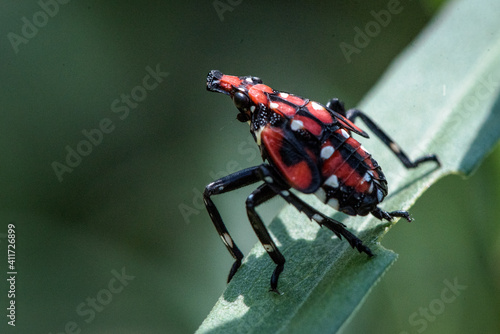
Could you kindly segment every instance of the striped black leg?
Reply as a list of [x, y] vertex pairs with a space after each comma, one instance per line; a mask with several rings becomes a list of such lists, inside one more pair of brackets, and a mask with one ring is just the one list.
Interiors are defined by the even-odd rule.
[[361, 118], [371, 131], [382, 140], [387, 147], [393, 152], [404, 165], [407, 168], [414, 168], [426, 161], [435, 161], [440, 166], [440, 162], [436, 155], [433, 154], [425, 155], [413, 161], [412, 162], [405, 152], [377, 125], [365, 114], [361, 111], [357, 109], [351, 109], [346, 112], [343, 103], [335, 98], [329, 101], [326, 106], [331, 109], [345, 116], [354, 123], [357, 117]]
[[230, 281], [240, 266], [243, 255], [242, 253], [236, 245], [226, 228], [218, 211], [210, 197], [214, 195], [220, 194], [237, 189], [256, 182], [261, 181], [258, 172], [260, 166], [255, 167], [251, 167], [227, 176], [213, 182], [206, 186], [203, 196], [206, 208], [223, 242], [232, 256], [236, 260], [233, 265], [228, 276], [228, 282]]
[[267, 184], [263, 184], [248, 196], [246, 203], [247, 212], [249, 220], [258, 238], [273, 261], [277, 265], [271, 277], [271, 289], [269, 290], [279, 294], [277, 288], [279, 276], [283, 270], [285, 262], [285, 258], [281, 253], [272, 239], [264, 224], [254, 208], [277, 195], [276, 192]]
[[321, 226], [325, 226], [329, 229], [341, 240], [343, 236], [348, 241], [352, 248], [356, 248], [360, 253], [363, 252], [370, 256], [374, 256], [369, 248], [363, 244], [361, 240], [352, 233], [346, 229], [344, 224], [325, 215], [315, 209], [304, 202], [290, 191], [283, 191], [279, 193], [286, 201], [305, 214], [308, 218], [317, 222]]
[[[272, 183], [268, 183], [269, 186], [286, 201], [293, 206], [299, 211], [303, 212], [308, 218], [317, 222], [321, 226], [325, 226], [329, 229], [340, 239], [345, 238], [353, 248], [356, 248], [359, 252], [363, 252], [370, 256], [374, 256], [369, 248], [363, 244], [363, 242], [352, 233], [346, 229], [344, 224], [329, 217], [323, 214], [304, 202], [294, 194], [286, 188], [280, 188], [279, 184]], [[264, 179], [272, 179], [272, 171], [268, 169], [260, 169], [264, 173], [269, 173], [264, 175]]]

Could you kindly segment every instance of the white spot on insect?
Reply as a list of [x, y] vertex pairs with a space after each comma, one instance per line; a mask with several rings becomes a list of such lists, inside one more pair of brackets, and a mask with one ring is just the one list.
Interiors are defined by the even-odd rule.
[[324, 160], [326, 160], [330, 158], [333, 154], [335, 150], [333, 147], [334, 146], [326, 146], [321, 149], [320, 157]]
[[289, 95], [288, 93], [283, 93], [283, 92], [279, 94], [281, 97], [286, 99]]
[[282, 192], [281, 190], [281, 195], [285, 196], [286, 197], [290, 195], [289, 191], [285, 190], [283, 190]]
[[267, 244], [263, 244], [264, 249], [268, 252], [273, 252], [274, 250], [272, 246], [273, 245]]
[[391, 150], [392, 150], [397, 154], [399, 154], [401, 151], [398, 145], [393, 142], [391, 142], [390, 145]]
[[322, 106], [317, 103], [313, 101], [312, 100], [311, 105], [313, 108], [314, 109], [320, 111], [324, 109]]
[[318, 198], [319, 199], [324, 203], [326, 202], [326, 193], [323, 188], [320, 187], [315, 193], [315, 194]]
[[222, 233], [224, 234], [220, 237], [223, 239], [224, 243], [228, 245], [228, 246], [232, 248], [234, 247], [232, 239], [229, 235], [228, 233]]
[[312, 217], [312, 219], [319, 223], [322, 223], [324, 219], [322, 216], [316, 213], [316, 215], [315, 213]]
[[218, 189], [220, 191], [222, 191], [224, 188], [224, 186], [219, 186]]
[[349, 134], [348, 133], [345, 129], [341, 129], [341, 133], [345, 138], [349, 138]]
[[367, 151], [365, 147], [361, 145], [360, 147], [365, 153], [370, 154], [368, 151], [368, 149]]
[[265, 176], [264, 179], [267, 183], [273, 183], [273, 180], [271, 176]]
[[339, 184], [338, 179], [336, 175], [331, 175], [324, 183], [324, 184], [333, 188], [338, 188], [339, 186]]
[[337, 210], [339, 209], [339, 203], [337, 199], [336, 198], [333, 198], [329, 199], [329, 200], [327, 204], [333, 208]]
[[368, 193], [372, 193], [374, 189], [374, 185], [375, 184], [371, 183], [369, 189], [368, 188]]
[[370, 182], [372, 178], [372, 177], [369, 172], [366, 172], [364, 175], [364, 179], [366, 182]]
[[254, 131], [255, 136], [257, 145], [261, 146], [261, 133], [263, 129], [262, 127]]
[[293, 120], [291, 123], [291, 128], [294, 132], [295, 131], [302, 129], [304, 126], [303, 122], [299, 120]]
[[253, 83], [252, 79], [249, 77], [248, 76], [245, 80], [250, 83]]
[[253, 112], [254, 112], [256, 108], [253, 104], [251, 107], [250, 105], [250, 111]]
[[271, 102], [270, 105], [269, 105], [271, 109], [277, 109], [279, 106], [279, 104], [275, 102]]
[[383, 194], [381, 190], [379, 189], [377, 189], [377, 198], [379, 202], [381, 202], [383, 198]]

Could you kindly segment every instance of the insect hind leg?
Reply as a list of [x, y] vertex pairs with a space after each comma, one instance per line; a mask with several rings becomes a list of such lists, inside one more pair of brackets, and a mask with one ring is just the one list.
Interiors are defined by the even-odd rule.
[[395, 141], [390, 138], [373, 120], [360, 110], [356, 109], [351, 109], [346, 112], [346, 117], [353, 122], [359, 117], [374, 134], [381, 139], [384, 144], [390, 149], [403, 164], [407, 169], [415, 168], [424, 162], [431, 161], [436, 162], [438, 166], [442, 166], [438, 158], [435, 154], [430, 154], [422, 156], [412, 161], [408, 156]]
[[361, 240], [347, 229], [346, 229], [345, 225], [338, 221], [325, 215], [312, 207], [303, 201], [290, 191], [286, 190], [284, 191], [279, 191], [278, 194], [290, 204], [294, 206], [299, 211], [304, 213], [309, 219], [317, 222], [320, 226], [324, 226], [331, 230], [339, 239], [345, 238], [353, 248], [357, 249], [360, 253], [364, 251], [370, 258], [373, 254], [369, 247], [365, 246]]
[[346, 116], [346, 111], [344, 105], [344, 103], [337, 98], [331, 98], [326, 105], [326, 107], [344, 116]]
[[399, 145], [397, 144], [369, 117], [365, 113], [358, 109], [351, 109], [346, 112], [343, 102], [336, 98], [332, 98], [326, 105], [327, 107], [344, 116], [354, 123], [358, 116], [374, 134], [381, 139], [384, 144], [393, 152], [406, 168], [415, 168], [424, 162], [431, 161], [436, 162], [438, 166], [442, 166], [438, 158], [435, 154], [427, 154], [412, 161]]
[[340, 239], [345, 238], [351, 246], [353, 248], [357, 249], [360, 253], [364, 251], [370, 258], [373, 254], [369, 247], [365, 246], [362, 241], [355, 235], [346, 229], [345, 225], [338, 221], [323, 214], [310, 206], [297, 197], [291, 192], [280, 194], [286, 201], [294, 206], [298, 210], [304, 213], [310, 220], [314, 220], [321, 226], [325, 226], [330, 230]]

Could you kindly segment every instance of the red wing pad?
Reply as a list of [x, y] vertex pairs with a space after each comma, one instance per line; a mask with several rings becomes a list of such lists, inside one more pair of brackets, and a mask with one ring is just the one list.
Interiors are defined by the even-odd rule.
[[305, 101], [303, 98], [287, 93], [283, 92], [279, 92], [279, 97], [299, 107], [303, 105], [304, 105]]
[[300, 144], [296, 142], [294, 137], [287, 137], [285, 133], [282, 129], [270, 127], [268, 124], [261, 132], [261, 138], [262, 144], [266, 150], [272, 163], [280, 172], [288, 184], [292, 187], [304, 193], [311, 193], [317, 190], [321, 183], [321, 177], [315, 161], [313, 159]]
[[312, 101], [306, 104], [306, 109], [320, 121], [325, 124], [329, 124], [333, 122], [333, 118], [329, 111], [328, 111], [321, 105], [316, 102]]
[[296, 108], [284, 102], [280, 101], [272, 101], [269, 106], [271, 110], [272, 110], [278, 113], [283, 116], [289, 117], [293, 117], [296, 113]]
[[294, 130], [294, 127], [298, 127], [304, 129], [315, 136], [319, 137], [321, 134], [323, 130], [322, 126], [318, 121], [306, 116], [298, 115], [297, 115], [293, 118], [292, 123], [292, 130]]

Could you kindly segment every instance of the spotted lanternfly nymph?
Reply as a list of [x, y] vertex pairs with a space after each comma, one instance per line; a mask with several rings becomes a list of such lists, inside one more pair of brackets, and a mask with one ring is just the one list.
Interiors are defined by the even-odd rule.
[[366, 246], [340, 222], [328, 217], [307, 204], [288, 189], [292, 188], [307, 194], [314, 193], [321, 201], [344, 213], [354, 216], [371, 214], [379, 219], [391, 220], [395, 217], [402, 217], [411, 222], [409, 213], [402, 210], [387, 212], [377, 206], [387, 195], [387, 181], [379, 165], [351, 134], [355, 134], [368, 138], [367, 134], [353, 123], [358, 116], [374, 134], [380, 138], [407, 168], [414, 168], [426, 161], [440, 162], [435, 155], [426, 155], [412, 161], [392, 139], [386, 134], [366, 115], [358, 109], [345, 110], [342, 102], [334, 98], [325, 105], [288, 93], [277, 91], [262, 83], [261, 79], [250, 76], [236, 77], [213, 70], [207, 76], [207, 90], [229, 95], [239, 111], [236, 119], [250, 124], [250, 131], [260, 149], [264, 164], [248, 168], [222, 178], [209, 184], [204, 191], [204, 201], [208, 212], [223, 242], [235, 260], [228, 277], [228, 283], [240, 267], [243, 255], [228, 232], [210, 196], [231, 191], [258, 182], [265, 182], [248, 196], [246, 203], [248, 217], [257, 236], [276, 266], [271, 278], [271, 291], [277, 292], [278, 278], [284, 267], [285, 259], [277, 247], [255, 209], [260, 204], [278, 195], [321, 226], [325, 226], [340, 238], [344, 237], [354, 249], [372, 256], [371, 250]]

